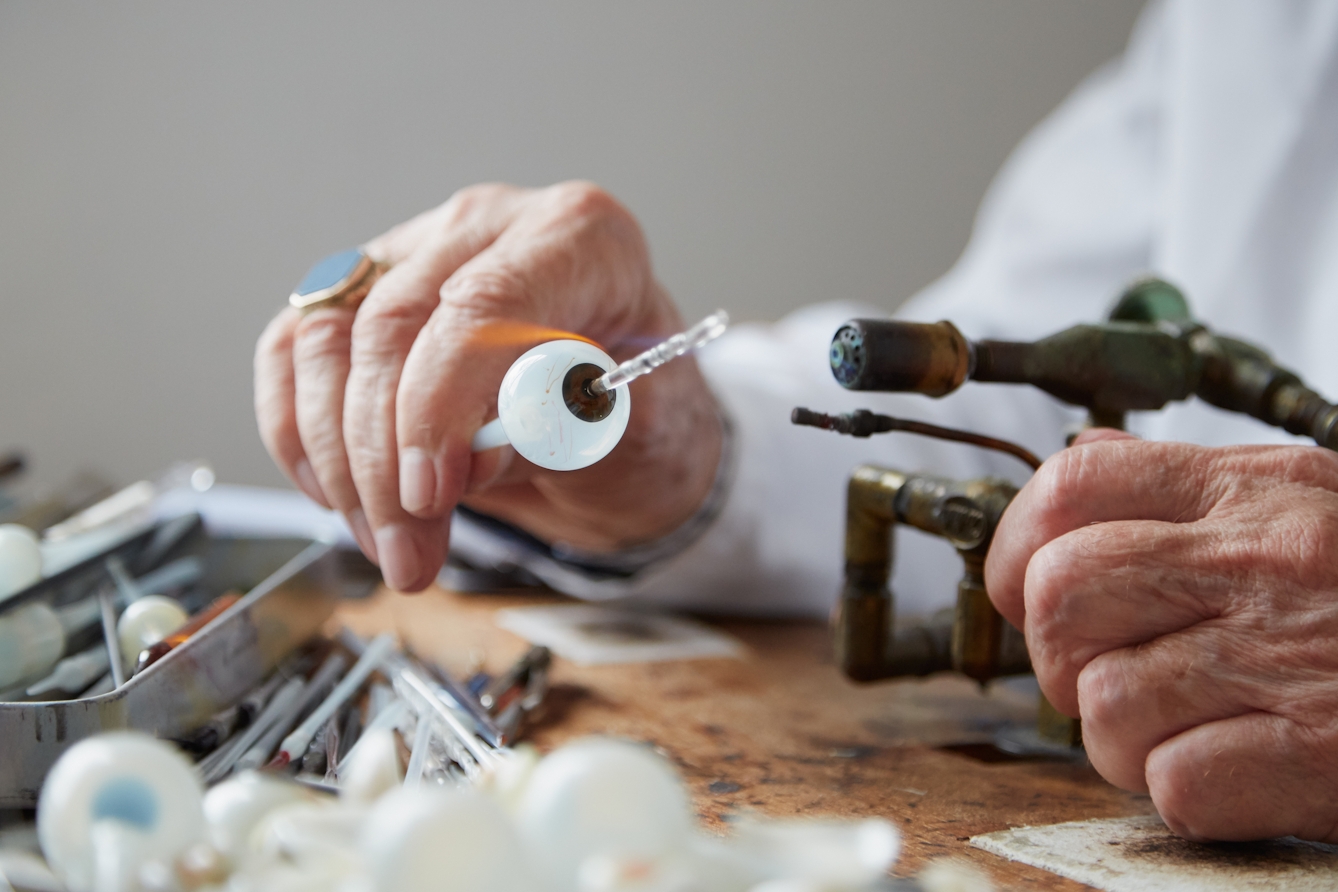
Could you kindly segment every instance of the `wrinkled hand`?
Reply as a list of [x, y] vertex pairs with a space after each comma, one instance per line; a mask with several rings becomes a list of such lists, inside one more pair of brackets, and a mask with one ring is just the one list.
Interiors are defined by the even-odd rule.
[[1252, 839], [1291, 834], [1310, 839], [1338, 841], [1338, 455], [1317, 447], [1207, 447], [1142, 441], [1110, 431], [1092, 431], [1046, 463], [1015, 499], [1001, 522], [986, 565], [987, 586], [998, 609], [1025, 633], [1042, 690], [1060, 711], [1083, 719], [1083, 737], [1092, 763], [1105, 778], [1125, 789], [1149, 792], [1165, 822], [1183, 837], [1203, 839]]
[[461, 501], [526, 529], [543, 539], [597, 551], [615, 549], [666, 534], [691, 516], [708, 493], [720, 455], [721, 430], [713, 399], [692, 360], [679, 360], [631, 384], [633, 412], [622, 442], [600, 463], [576, 472], [539, 470], [508, 447], [473, 454], [472, 435], [496, 414], [497, 389], [508, 367], [524, 351], [567, 330], [594, 339], [620, 362], [684, 326], [670, 298], [652, 276], [647, 248], [635, 219], [607, 193], [587, 183], [564, 183], [538, 191], [491, 184], [462, 190], [444, 204], [367, 243], [371, 257], [394, 264], [357, 310], [324, 307], [305, 316], [287, 308], [269, 325], [258, 343], [255, 360], [255, 402], [262, 439], [278, 465], [309, 497], [344, 514], [365, 554], [380, 564], [388, 585], [405, 591], [419, 590], [432, 582], [446, 555], [450, 511]]

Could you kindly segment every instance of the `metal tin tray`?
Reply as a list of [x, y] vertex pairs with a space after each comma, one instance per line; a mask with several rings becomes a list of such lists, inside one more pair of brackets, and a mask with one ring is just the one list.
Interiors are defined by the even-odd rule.
[[[96, 697], [56, 702], [0, 702], [0, 807], [34, 807], [47, 772], [68, 746], [95, 733], [116, 729], [136, 729], [164, 737], [180, 737], [205, 723], [213, 714], [235, 703], [264, 678], [296, 647], [312, 637], [332, 614], [341, 596], [366, 596], [376, 583], [365, 574], [343, 572], [348, 558], [332, 546], [303, 539], [255, 539], [210, 537], [198, 528], [172, 549], [170, 557], [196, 555], [205, 563], [202, 584], [217, 594], [232, 588], [248, 594], [181, 645], [115, 691]], [[24, 600], [46, 596], [56, 605], [68, 601], [69, 580], [57, 577], [25, 594]]]

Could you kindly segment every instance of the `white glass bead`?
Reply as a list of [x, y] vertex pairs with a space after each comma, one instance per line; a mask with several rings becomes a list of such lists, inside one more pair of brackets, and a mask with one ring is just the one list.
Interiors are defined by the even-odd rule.
[[267, 813], [253, 831], [250, 842], [251, 849], [263, 862], [281, 861], [302, 864], [318, 864], [344, 875], [351, 875], [360, 871], [358, 859], [358, 840], [367, 812], [366, 808], [340, 803], [333, 799], [327, 798], [316, 801], [283, 805]]
[[522, 836], [559, 890], [575, 890], [579, 866], [592, 855], [658, 860], [687, 849], [692, 831], [692, 814], [686, 791], [672, 767], [646, 747], [623, 741], [594, 738], [573, 742], [551, 753], [535, 768], [520, 799], [516, 820]]
[[[169, 861], [187, 846], [202, 839], [205, 832], [201, 785], [193, 766], [173, 746], [136, 732], [112, 732], [85, 740], [72, 747], [56, 763], [45, 781], [37, 807], [38, 838], [48, 863], [72, 892], [92, 892], [98, 872], [131, 875], [139, 869], [136, 860], [160, 859]], [[107, 864], [109, 853], [125, 863]]]
[[187, 622], [189, 616], [177, 601], [161, 595], [148, 595], [133, 602], [125, 609], [117, 623], [117, 632], [123, 661], [129, 666], [134, 666], [141, 651], [165, 638]]
[[64, 652], [66, 640], [64, 628], [57, 613], [45, 603], [36, 600], [0, 614], [0, 691], [26, 681], [33, 681], [47, 673], [59, 660]]
[[468, 788], [444, 789], [417, 785], [397, 789], [380, 799], [366, 821], [362, 847], [366, 866], [376, 892], [513, 892], [542, 888], [531, 876], [513, 824], [495, 801], [482, 792]]
[[42, 578], [42, 555], [38, 538], [35, 533], [26, 527], [18, 524], [0, 524], [0, 602], [32, 585]]
[[266, 815], [279, 807], [312, 801], [313, 795], [299, 784], [255, 771], [245, 771], [213, 787], [204, 795], [203, 808], [211, 843], [223, 854], [236, 862], [244, 854], [253, 831]]
[[736, 824], [731, 848], [775, 879], [808, 880], [825, 887], [859, 887], [880, 879], [895, 864], [900, 848], [900, 835], [887, 820], [871, 818], [858, 821], [823, 820], [745, 821]]
[[503, 378], [498, 397], [498, 416], [507, 439], [520, 455], [536, 465], [551, 470], [576, 470], [593, 464], [607, 455], [620, 441], [630, 417], [630, 394], [625, 386], [614, 391], [612, 412], [598, 421], [584, 421], [569, 408], [563, 395], [563, 384], [568, 371], [578, 365], [588, 363], [606, 372], [617, 364], [606, 353], [591, 344], [574, 340], [558, 340], [536, 346], [518, 358]]

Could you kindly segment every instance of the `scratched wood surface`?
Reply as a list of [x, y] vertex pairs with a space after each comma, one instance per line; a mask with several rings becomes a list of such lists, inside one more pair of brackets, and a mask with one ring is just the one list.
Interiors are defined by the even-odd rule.
[[[589, 667], [556, 660], [546, 718], [528, 737], [545, 751], [583, 734], [610, 734], [653, 743], [678, 764], [690, 787], [701, 819], [707, 827], [725, 832], [732, 817], [749, 812], [773, 816], [884, 816], [902, 829], [906, 847], [895, 873], [912, 877], [931, 859], [949, 855], [971, 862], [989, 873], [1001, 889], [1078, 890], [1087, 886], [971, 848], [968, 837], [1016, 826], [1153, 813], [1149, 798], [1116, 791], [1087, 766], [1049, 761], [988, 761], [994, 752], [981, 744], [1002, 721], [1026, 721], [1035, 711], [1031, 697], [1001, 689], [984, 695], [971, 681], [947, 677], [858, 686], [846, 681], [833, 665], [825, 627], [821, 623], [729, 621], [715, 623], [747, 644], [746, 658]], [[392, 629], [423, 654], [460, 673], [479, 665], [496, 672], [525, 650], [525, 642], [493, 625], [493, 612], [504, 607], [557, 602], [550, 596], [463, 596], [434, 589], [414, 597], [385, 592], [342, 608], [341, 619], [361, 633]]]

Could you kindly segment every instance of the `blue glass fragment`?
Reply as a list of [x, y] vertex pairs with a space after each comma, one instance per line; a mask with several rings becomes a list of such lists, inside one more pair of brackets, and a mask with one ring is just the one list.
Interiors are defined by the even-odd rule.
[[326, 289], [331, 288], [350, 276], [356, 270], [364, 255], [360, 248], [353, 248], [330, 255], [316, 263], [306, 274], [295, 291], [296, 295], [303, 296]]

